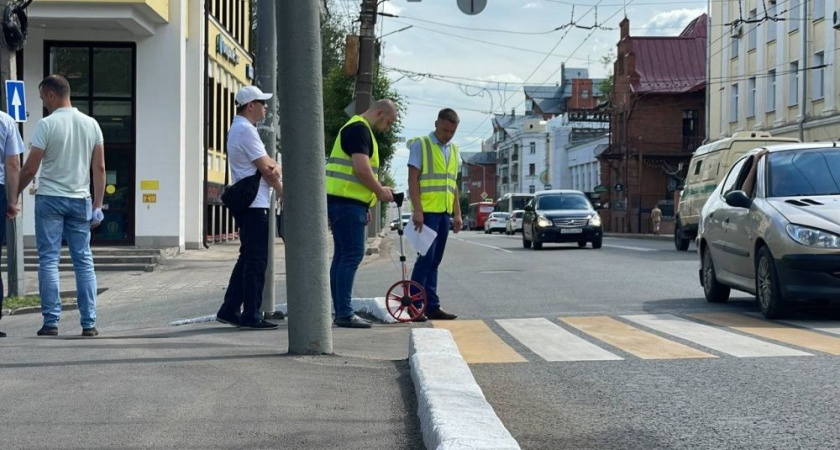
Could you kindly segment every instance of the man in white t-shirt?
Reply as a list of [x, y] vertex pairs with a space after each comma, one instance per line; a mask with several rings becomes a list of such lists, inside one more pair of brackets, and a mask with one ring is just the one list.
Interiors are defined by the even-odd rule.
[[[13, 219], [18, 215], [18, 194], [17, 190], [20, 171], [20, 162], [19, 155], [23, 153], [24, 147], [17, 125], [11, 117], [4, 112], [0, 111], [0, 152], [2, 156], [0, 160], [0, 211], [6, 211], [6, 218]], [[2, 244], [5, 233], [6, 221], [0, 218], [0, 244]], [[2, 307], [4, 295], [4, 286], [0, 277], [0, 318], [2, 318]], [[0, 337], [6, 337], [5, 333], [0, 330]]]
[[[69, 82], [62, 75], [49, 75], [39, 85], [40, 98], [49, 115], [37, 123], [31, 142], [29, 154], [21, 172], [18, 192], [23, 192], [41, 167], [41, 173], [35, 203], [35, 222], [39, 264], [38, 273], [43, 325], [37, 334], [41, 336], [57, 336], [61, 312], [58, 267], [63, 236], [67, 241], [75, 273], [78, 296], [77, 300], [83, 336], [97, 336], [96, 321], [96, 306], [97, 284], [90, 244], [91, 229], [99, 225], [104, 218], [102, 211], [105, 183], [104, 139], [97, 121], [72, 107]], [[91, 173], [94, 189], [93, 199], [90, 191]]]
[[273, 187], [278, 196], [282, 196], [281, 167], [268, 155], [255, 125], [266, 117], [266, 100], [272, 98], [272, 94], [265, 93], [251, 85], [239, 90], [235, 97], [237, 112], [228, 134], [227, 153], [234, 184], [243, 178], [251, 176], [259, 171], [261, 178], [259, 190], [247, 213], [238, 220], [240, 243], [240, 254], [232, 273], [223, 303], [216, 315], [216, 321], [245, 329], [265, 330], [278, 328], [277, 324], [262, 320], [260, 312], [268, 255], [269, 238], [268, 209]]

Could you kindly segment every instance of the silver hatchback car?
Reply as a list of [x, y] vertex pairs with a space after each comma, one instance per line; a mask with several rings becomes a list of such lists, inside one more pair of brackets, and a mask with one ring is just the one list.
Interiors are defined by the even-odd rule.
[[767, 319], [785, 316], [793, 301], [812, 300], [840, 301], [840, 150], [836, 144], [808, 143], [774, 146], [752, 150], [738, 160], [712, 194], [702, 210], [697, 241], [701, 262], [700, 281], [708, 302], [726, 302], [732, 288], [756, 295], [762, 313]]

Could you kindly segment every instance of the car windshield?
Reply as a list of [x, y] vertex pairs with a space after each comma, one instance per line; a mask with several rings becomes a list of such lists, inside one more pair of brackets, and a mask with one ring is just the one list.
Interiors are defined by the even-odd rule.
[[576, 194], [564, 194], [562, 195], [548, 195], [540, 196], [537, 201], [537, 209], [542, 210], [588, 210], [590, 207], [588, 200], [584, 196]]
[[771, 153], [769, 157], [769, 197], [776, 197], [835, 195], [840, 195], [840, 149], [829, 148], [831, 149], [819, 149], [797, 150]]

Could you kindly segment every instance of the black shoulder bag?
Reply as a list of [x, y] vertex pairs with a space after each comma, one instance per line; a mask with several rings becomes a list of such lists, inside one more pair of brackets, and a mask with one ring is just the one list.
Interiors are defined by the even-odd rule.
[[226, 188], [221, 197], [222, 201], [232, 214], [237, 221], [241, 221], [242, 217], [246, 213], [256, 197], [260, 186], [261, 175], [258, 170], [254, 175], [243, 178], [233, 185]]

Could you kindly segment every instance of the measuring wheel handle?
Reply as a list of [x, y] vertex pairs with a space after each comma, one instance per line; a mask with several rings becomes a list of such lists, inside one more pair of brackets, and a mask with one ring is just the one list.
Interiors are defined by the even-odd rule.
[[427, 307], [427, 297], [424, 289], [419, 283], [409, 280], [401, 280], [391, 286], [386, 295], [386, 307], [390, 315], [399, 322], [411, 322], [422, 316], [425, 312]]

